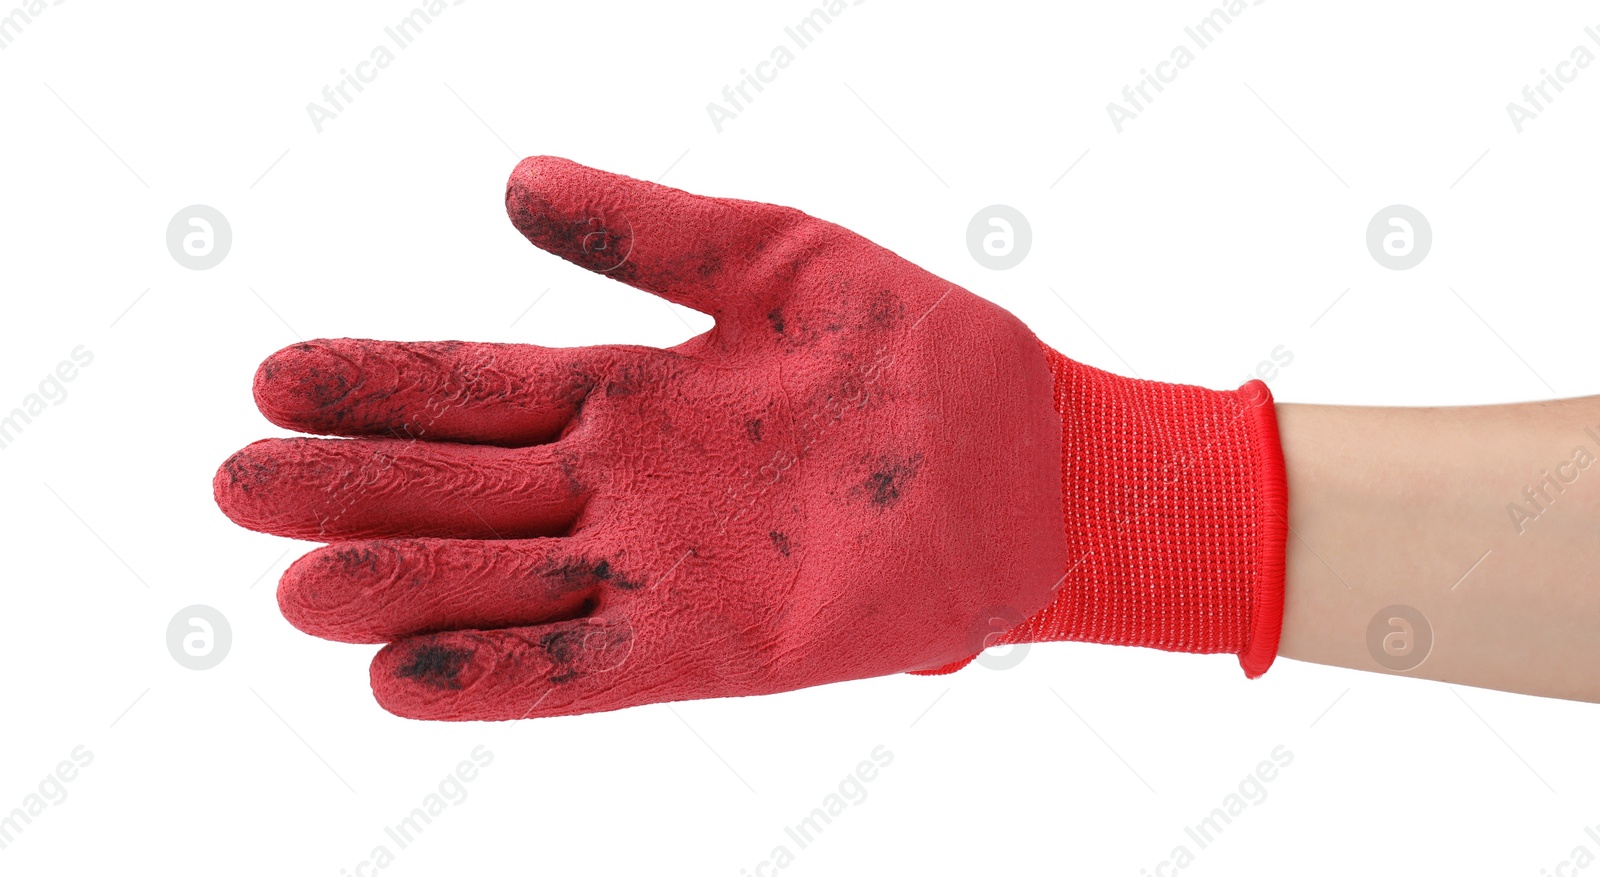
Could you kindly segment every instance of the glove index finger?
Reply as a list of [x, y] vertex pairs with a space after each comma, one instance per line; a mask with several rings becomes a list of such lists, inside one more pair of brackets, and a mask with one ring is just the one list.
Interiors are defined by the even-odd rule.
[[817, 244], [814, 234], [797, 233], [818, 223], [799, 210], [760, 202], [700, 196], [655, 183], [594, 169], [558, 157], [536, 156], [521, 160], [509, 178], [506, 195], [507, 212], [514, 225], [535, 245], [580, 266], [723, 320], [738, 321], [765, 314], [784, 303], [792, 280]]

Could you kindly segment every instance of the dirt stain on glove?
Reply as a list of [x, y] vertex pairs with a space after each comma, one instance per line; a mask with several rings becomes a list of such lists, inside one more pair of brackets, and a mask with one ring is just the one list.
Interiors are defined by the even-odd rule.
[[472, 651], [435, 645], [422, 645], [412, 652], [409, 663], [403, 665], [396, 670], [396, 677], [412, 679], [418, 683], [438, 689], [462, 689], [458, 677], [461, 671], [472, 659]]
[[879, 467], [857, 488], [866, 494], [872, 505], [881, 509], [892, 507], [900, 498], [902, 493], [919, 472], [922, 456], [918, 454], [908, 458], [884, 457], [880, 462]]

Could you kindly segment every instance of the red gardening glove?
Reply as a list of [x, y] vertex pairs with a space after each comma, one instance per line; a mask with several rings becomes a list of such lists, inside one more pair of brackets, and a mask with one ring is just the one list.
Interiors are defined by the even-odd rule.
[[[1246, 671], [1258, 675], [1275, 654], [1282, 582], [1282, 472], [1269, 397], [1140, 382], [1084, 368], [1046, 349], [1010, 314], [844, 229], [789, 208], [688, 193], [542, 156], [518, 165], [505, 195], [511, 220], [533, 244], [582, 266], [715, 317], [715, 328], [670, 350], [618, 345], [560, 350], [527, 345], [326, 340], [291, 346], [268, 358], [255, 377], [256, 404], [271, 421], [293, 430], [357, 438], [258, 441], [224, 462], [213, 483], [218, 503], [235, 522], [260, 531], [329, 543], [292, 564], [278, 590], [283, 614], [301, 630], [332, 640], [388, 644], [371, 662], [371, 687], [386, 710], [417, 719], [488, 720], [595, 712], [654, 702], [772, 692], [898, 672], [952, 670], [999, 635], [1083, 639], [1246, 655]], [[997, 630], [996, 617], [1025, 624]]]

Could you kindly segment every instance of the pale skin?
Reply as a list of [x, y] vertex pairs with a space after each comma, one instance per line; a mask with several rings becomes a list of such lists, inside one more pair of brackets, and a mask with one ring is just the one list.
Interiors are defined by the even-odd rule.
[[[1289, 488], [1289, 508], [1285, 610], [1279, 657], [1549, 697], [1600, 703], [1600, 419], [1600, 396], [1531, 403], [1458, 407], [1403, 408], [1277, 404]], [[1433, 646], [1419, 666], [1399, 671], [1387, 669], [1369, 652], [1369, 625], [1379, 611], [1396, 604], [1415, 607], [1431, 626]], [[1402, 648], [1408, 632], [1384, 619], [1385, 630], [1398, 631]]]

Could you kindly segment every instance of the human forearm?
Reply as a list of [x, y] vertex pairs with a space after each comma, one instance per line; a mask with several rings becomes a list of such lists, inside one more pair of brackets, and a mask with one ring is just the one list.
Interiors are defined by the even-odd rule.
[[[1279, 404], [1278, 415], [1289, 484], [1289, 526], [1284, 627], [1280, 647], [1282, 657], [1540, 695], [1600, 702], [1600, 592], [1593, 572], [1600, 567], [1600, 466], [1600, 396], [1539, 403], [1447, 408], [1383, 408]], [[1394, 604], [1415, 608], [1432, 631], [1431, 652], [1393, 655], [1385, 668], [1381, 642], [1368, 644], [1375, 615]], [[1403, 625], [1384, 618], [1375, 627], [1400, 634], [1390, 642], [1403, 652]]]

